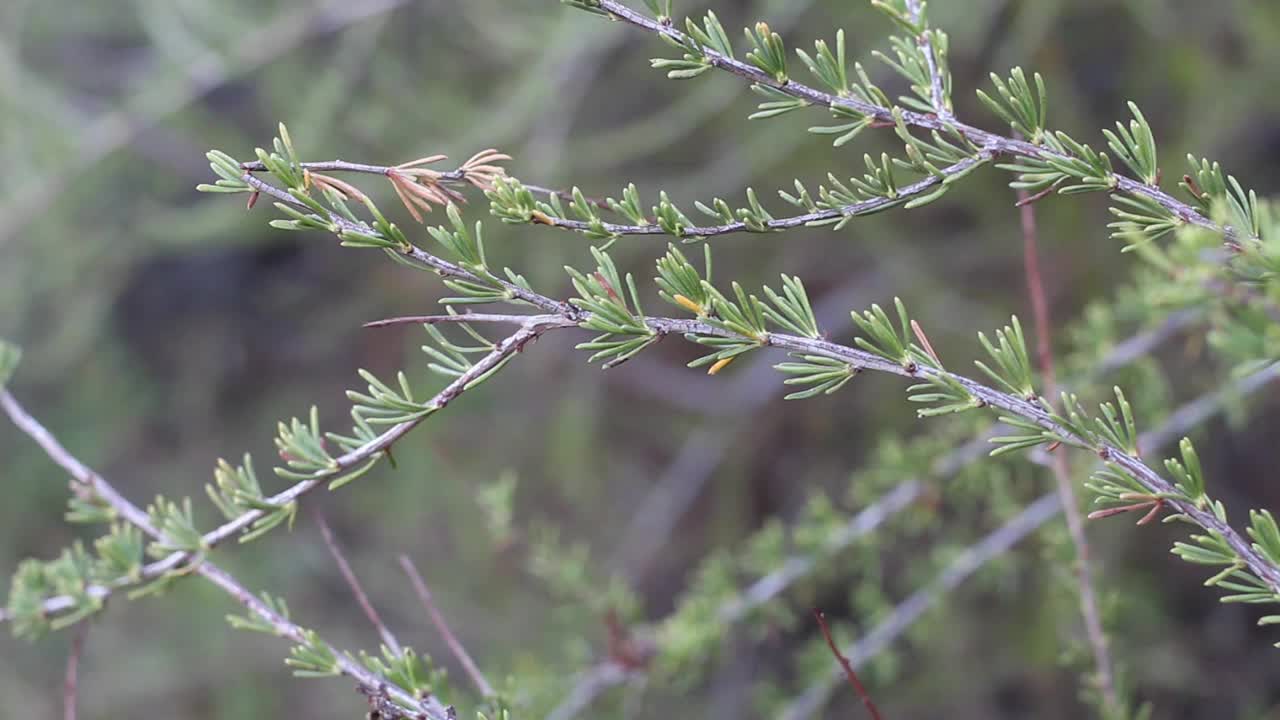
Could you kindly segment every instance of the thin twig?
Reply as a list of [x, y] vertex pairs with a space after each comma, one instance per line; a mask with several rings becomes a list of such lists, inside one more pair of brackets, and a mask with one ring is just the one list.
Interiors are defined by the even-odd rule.
[[[1108, 713], [1117, 712], [1120, 706], [1115, 684], [1112, 661], [1094, 586], [1092, 561], [1079, 503], [1069, 469], [1066, 453], [1052, 453], [1051, 469], [1064, 512], [1069, 533], [1076, 555], [1077, 592], [1086, 633], [1093, 657], [1098, 688]], [[1031, 302], [1036, 341], [1038, 363], [1047, 397], [1058, 397], [1058, 392], [1051, 338], [1052, 327], [1040, 262], [1034, 204], [1025, 201], [1028, 195], [1026, 190], [1017, 190], [1023, 242], [1024, 270]]]
[[850, 685], [852, 685], [870, 714], [873, 720], [883, 720], [869, 693], [861, 681], [847, 658], [841, 652], [834, 640], [825, 618], [824, 613], [820, 610], [814, 609], [813, 614], [819, 626], [828, 646], [843, 670]]
[[[78, 485], [110, 506], [121, 519], [135, 526], [148, 536], [161, 542], [172, 543], [152, 523], [148, 514], [117, 491], [115, 487], [69, 452], [44, 426], [26, 411], [7, 390], [0, 393], [0, 405], [14, 423], [37, 443], [55, 464], [67, 472]], [[407, 720], [425, 712], [431, 720], [454, 720], [454, 710], [433, 697], [419, 698], [385, 678], [367, 669], [346, 652], [326, 644], [342, 674], [348, 676], [367, 689], [381, 689], [396, 703], [407, 709], [400, 715]], [[307, 630], [278, 614], [223, 569], [206, 559], [194, 564], [191, 571], [204, 577], [225, 591], [235, 600], [270, 625], [277, 635], [301, 644], [309, 642]], [[90, 594], [102, 599], [111, 593], [110, 589], [97, 586], [89, 589]], [[46, 613], [50, 603], [46, 601]]]
[[446, 315], [426, 315], [394, 317], [365, 323], [362, 327], [369, 328], [378, 328], [406, 324], [422, 324], [426, 325], [456, 323], [501, 323], [522, 325], [531, 322], [559, 320], [558, 316], [548, 315], [540, 316], [509, 314], [471, 313], [459, 313]]
[[383, 643], [398, 656], [402, 653], [401, 645], [389, 628], [382, 620], [376, 609], [363, 589], [350, 565], [341, 550], [325, 517], [319, 510], [314, 510], [313, 515], [320, 529], [323, 540], [337, 564], [339, 570], [368, 619], [378, 632]]
[[416, 593], [433, 624], [478, 691], [485, 697], [493, 697], [496, 693], [468, 652], [452, 631], [442, 613], [438, 608], [428, 587], [412, 561], [406, 554], [400, 554], [399, 563], [409, 577]]
[[[876, 197], [836, 208], [820, 210], [766, 221], [763, 225], [767, 230], [779, 231], [852, 216], [869, 214], [904, 204], [913, 198], [934, 190], [949, 177], [965, 173], [993, 158], [995, 154], [984, 149], [973, 156], [944, 167], [937, 173], [899, 188], [894, 198]], [[668, 232], [656, 223], [638, 225], [606, 222], [597, 225], [584, 221], [539, 214], [537, 223], [564, 229], [582, 232], [601, 228], [610, 233], [618, 235], [664, 235]], [[385, 175], [394, 168], [340, 161], [302, 162], [302, 167], [319, 171], [341, 171], [380, 175]], [[738, 221], [716, 225], [690, 226], [682, 228], [682, 237], [712, 237], [753, 231], [746, 222]], [[564, 193], [533, 185], [524, 185], [527, 189], [542, 195], [566, 197]], [[241, 165], [247, 171], [257, 172], [266, 169], [259, 161]], [[446, 172], [439, 180], [461, 185], [462, 180]], [[604, 209], [610, 209], [602, 199], [587, 199], [588, 203]]]
[[67, 659], [63, 690], [63, 714], [64, 720], [77, 720], [79, 664], [83, 654], [87, 636], [90, 626], [90, 622], [82, 622], [74, 633]]

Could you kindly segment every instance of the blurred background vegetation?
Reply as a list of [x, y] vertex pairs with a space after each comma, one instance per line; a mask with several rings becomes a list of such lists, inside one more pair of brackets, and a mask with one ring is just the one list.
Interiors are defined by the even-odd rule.
[[[202, 153], [213, 146], [245, 159], [285, 121], [303, 157], [391, 164], [438, 152], [458, 161], [487, 146], [513, 154], [510, 172], [530, 182], [612, 195], [631, 180], [651, 197], [663, 188], [684, 205], [753, 188], [777, 211], [776, 189], [856, 171], [862, 152], [898, 149], [891, 132], [868, 133], [839, 151], [804, 129], [824, 121], [814, 110], [759, 124], [745, 120], [756, 101], [738, 79], [713, 73], [690, 83], [668, 82], [646, 62], [669, 48], [642, 33], [546, 2], [491, 0], [220, 0], [7, 0], [0, 9], [0, 329], [28, 352], [13, 389], [71, 449], [139, 503], [159, 493], [202, 496], [216, 459], [252, 452], [266, 470], [275, 422], [318, 405], [324, 417], [344, 420], [355, 368], [422, 370], [420, 330], [364, 331], [362, 321], [430, 309], [441, 287], [374, 254], [344, 251], [328, 238], [269, 230], [269, 211], [193, 192], [210, 176]], [[586, 364], [567, 337], [554, 335], [395, 448], [399, 467], [306, 503], [323, 509], [384, 615], [405, 641], [451, 663], [393, 560], [402, 551], [418, 561], [453, 626], [493, 678], [543, 683], [552, 697], [606, 648], [605, 623], [530, 575], [517, 547], [494, 547], [477, 494], [503, 475], [517, 478], [515, 525], [526, 534], [556, 526], [562, 543], [586, 543], [592, 576], [619, 576], [639, 597], [642, 620], [667, 614], [710, 549], [735, 547], [772, 518], [791, 518], [816, 488], [839, 497], [881, 437], [940, 433], [946, 424], [921, 425], [891, 379], [863, 378], [835, 397], [784, 405], [778, 377], [758, 366], [711, 377], [682, 368], [697, 349], [670, 342], [608, 374]], [[1219, 159], [1264, 194], [1280, 181], [1280, 96], [1270, 91], [1280, 59], [1280, 4], [1243, 0], [934, 0], [933, 23], [949, 31], [959, 116], [995, 129], [971, 90], [1016, 64], [1043, 72], [1050, 87], [1052, 125], [1092, 141], [1136, 99], [1150, 119], [1171, 166], [1188, 151]], [[973, 334], [1026, 311], [1017, 216], [1005, 174], [984, 169], [928, 209], [861, 218], [839, 233], [822, 230], [720, 239], [716, 275], [759, 284], [781, 271], [802, 276], [830, 326], [844, 328], [846, 310], [903, 296], [943, 354], [973, 355]], [[1077, 717], [1078, 675], [1060, 656], [1075, 628], [1075, 601], [1041, 560], [1061, 553], [1059, 528], [1046, 530], [932, 611], [926, 632], [873, 677], [876, 698], [891, 717]], [[82, 684], [83, 717], [357, 717], [363, 709], [348, 684], [292, 681], [274, 639], [226, 631], [227, 599], [192, 581], [159, 599], [115, 603], [90, 634]], [[1219, 605], [1194, 570], [1168, 556], [1168, 530], [1091, 525], [1101, 588], [1124, 596], [1114, 651], [1161, 717], [1269, 717], [1280, 696], [1275, 650], [1241, 607]], [[374, 648], [375, 642], [305, 512], [294, 532], [217, 554], [247, 585], [284, 593], [298, 617], [341, 646]], [[1106, 234], [1103, 200], [1051, 198], [1037, 205], [1053, 315], [1064, 323], [1127, 276], [1134, 264]], [[814, 633], [804, 621], [770, 632], [762, 633], [729, 641], [701, 682], [638, 707], [639, 717], [755, 717], [758, 687], [768, 678], [782, 696], [800, 691], [788, 638]], [[61, 519], [67, 482], [22, 435], [6, 425], [0, 433], [0, 566], [8, 574], [23, 556], [51, 557], [76, 535]], [[678, 14], [713, 7], [729, 28], [766, 18], [795, 47], [844, 27], [859, 58], [886, 46], [887, 22], [861, 2], [818, 0], [679, 0]], [[1214, 421], [1198, 434], [1211, 478], [1248, 506], [1280, 508], [1272, 477], [1280, 407], [1274, 392], [1240, 422]], [[28, 644], [0, 637], [0, 717], [51, 717], [57, 710], [67, 634]], [[588, 262], [583, 237], [488, 223], [489, 254], [527, 274], [535, 287], [569, 293], [562, 265]], [[897, 570], [978, 538], [992, 522], [956, 507], [910, 544], [877, 547], [889, 605], [929, 575]], [[838, 566], [795, 598], [839, 614], [858, 584]], [[1015, 464], [1002, 479], [1011, 508], [1052, 488], [1045, 470]], [[624, 239], [614, 255], [647, 279], [661, 244]], [[856, 712], [852, 696], [828, 707], [831, 718]], [[1166, 353], [1194, 353], [1194, 337]]]

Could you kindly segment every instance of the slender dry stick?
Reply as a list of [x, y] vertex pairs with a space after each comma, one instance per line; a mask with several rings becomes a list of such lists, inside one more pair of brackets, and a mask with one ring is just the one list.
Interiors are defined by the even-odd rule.
[[313, 515], [320, 529], [323, 540], [334, 559], [343, 577], [366, 616], [378, 632], [383, 643], [396, 655], [402, 654], [402, 647], [387, 625], [382, 620], [379, 614], [363, 589], [346, 558], [342, 552], [325, 517], [320, 511], [316, 510]]
[[[1076, 557], [1075, 573], [1080, 606], [1096, 672], [1096, 680], [1106, 712], [1111, 713], [1119, 710], [1120, 704], [1116, 689], [1112, 662], [1095, 590], [1092, 563], [1084, 522], [1065, 453], [1054, 452], [1050, 463]], [[1038, 237], [1034, 206], [1025, 190], [1019, 189], [1017, 193], [1023, 241], [1024, 270], [1030, 298], [1036, 336], [1037, 358], [1047, 397], [1058, 397], [1058, 392], [1051, 338], [1051, 322], [1038, 251]]]
[[63, 689], [63, 720], [77, 720], [79, 666], [84, 650], [86, 639], [90, 626], [90, 622], [82, 622], [74, 633], [67, 659]]
[[[1024, 537], [1055, 517], [1062, 507], [1060, 496], [1054, 491], [1041, 497], [1012, 519], [963, 552], [928, 585], [913, 593], [895, 607], [884, 620], [845, 651], [854, 667], [860, 667], [898, 638], [944, 595], [957, 587], [986, 563], [1006, 552]], [[1139, 441], [1144, 447], [1163, 447], [1220, 411], [1230, 403], [1259, 392], [1280, 379], [1280, 365], [1273, 365], [1204, 395], [1176, 409], [1155, 430], [1141, 434]], [[781, 712], [782, 720], [803, 720], [815, 714], [839, 684], [840, 673], [831, 673], [810, 687]]]
[[455, 657], [463, 667], [469, 678], [484, 697], [493, 697], [496, 693], [468, 652], [452, 631], [442, 613], [435, 604], [432, 594], [413, 562], [406, 554], [400, 554], [399, 563], [408, 576], [419, 599], [434, 625]]
[[[0, 406], [15, 424], [35, 441], [55, 464], [67, 472], [78, 485], [109, 505], [119, 517], [157, 541], [172, 542], [152, 524], [147, 513], [123, 496], [108, 482], [65, 449], [53, 435], [21, 406], [11, 393], [4, 391], [0, 393]], [[455, 712], [433, 697], [420, 698], [361, 665], [346, 652], [326, 644], [342, 674], [353, 679], [366, 690], [382, 692], [405, 709], [401, 716], [407, 720], [416, 718], [423, 712], [432, 720], [453, 720]], [[207, 559], [194, 564], [192, 571], [206, 578], [272, 627], [275, 634], [301, 644], [308, 643], [307, 630], [275, 612], [228, 573]], [[101, 599], [111, 592], [103, 587], [100, 592], [90, 591]]]
[[814, 610], [813, 613], [828, 646], [844, 672], [849, 684], [853, 686], [873, 720], [883, 720], [875, 704], [847, 658], [839, 649], [826, 622], [824, 614], [819, 610]]

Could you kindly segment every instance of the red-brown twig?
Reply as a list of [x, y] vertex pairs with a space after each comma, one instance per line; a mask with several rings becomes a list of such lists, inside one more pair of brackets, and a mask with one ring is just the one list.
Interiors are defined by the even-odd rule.
[[401, 646], [394, 635], [383, 621], [362, 587], [336, 541], [331, 529], [322, 513], [317, 510], [313, 514], [320, 529], [323, 540], [337, 564], [339, 570], [368, 619], [378, 632], [384, 644], [397, 655], [401, 654]]
[[402, 553], [399, 558], [400, 564], [409, 577], [420, 600], [438, 631], [477, 689], [486, 697], [495, 696], [495, 692], [467, 651], [451, 630], [442, 614], [434, 602], [431, 592], [410, 558]]
[[813, 614], [831, 651], [843, 669], [848, 680], [858, 694], [873, 720], [881, 720], [883, 719], [865, 687], [861, 682], [848, 659], [839, 649], [826, 622], [824, 613], [820, 610], [814, 609]]
[[[1118, 711], [1119, 700], [1116, 692], [1110, 654], [1093, 583], [1089, 546], [1076, 494], [1070, 475], [1067, 458], [1064, 453], [1052, 453], [1051, 467], [1077, 559], [1076, 575], [1080, 605], [1086, 632], [1093, 656], [1100, 693], [1107, 708]], [[1024, 268], [1032, 309], [1036, 338], [1037, 359], [1047, 397], [1058, 395], [1051, 339], [1051, 322], [1043, 279], [1040, 268], [1035, 210], [1026, 190], [1018, 189], [1018, 195], [1024, 254]]]
[[63, 696], [64, 720], [76, 720], [77, 716], [78, 692], [78, 670], [81, 658], [83, 654], [90, 623], [82, 621], [77, 628], [70, 647], [67, 660], [63, 690]]

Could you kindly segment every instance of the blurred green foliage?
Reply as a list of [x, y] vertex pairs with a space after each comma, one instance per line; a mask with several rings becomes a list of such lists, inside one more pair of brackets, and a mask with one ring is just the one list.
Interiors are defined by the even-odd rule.
[[[548, 186], [579, 185], [590, 194], [616, 193], [625, 180], [685, 203], [812, 179], [898, 144], [890, 132], [860, 134], [853, 153], [804, 132], [812, 117], [747, 122], [756, 101], [735, 78], [708, 74], [695, 92], [667, 81], [645, 61], [669, 49], [650, 38], [546, 2], [248, 2], [16, 0], [0, 8], [0, 330], [27, 352], [14, 387], [66, 445], [135, 498], [199, 493], [219, 457], [270, 456], [274, 421], [318, 404], [326, 417], [343, 418], [353, 368], [422, 370], [418, 330], [361, 331], [361, 322], [434, 306], [435, 286], [370, 254], [344, 251], [324, 239], [266, 230], [267, 213], [195, 196], [208, 146], [246, 156], [285, 120], [310, 159], [346, 158], [391, 164], [439, 152], [458, 160], [488, 146], [513, 154], [512, 174]], [[548, 694], [531, 701], [553, 707], [572, 673], [604, 655], [610, 633], [603, 617], [583, 611], [588, 578], [619, 577], [613, 596], [631, 619], [661, 619], [690, 584], [739, 579], [752, 569], [699, 561], [750, 536], [759, 555], [776, 555], [784, 521], [825, 512], [816, 499], [900, 482], [856, 476], [883, 436], [944, 432], [918, 425], [890, 382], [858, 380], [837, 397], [783, 405], [777, 378], [744, 372], [710, 378], [681, 368], [697, 350], [669, 342], [606, 376], [560, 340], [545, 339], [522, 361], [396, 447], [397, 470], [379, 469], [360, 490], [308, 499], [326, 512], [386, 619], [408, 643], [448, 658], [392, 560], [401, 551], [418, 560], [451, 623], [496, 682], [511, 675]], [[1167, 157], [1215, 156], [1264, 193], [1280, 179], [1280, 101], [1265, 89], [1280, 61], [1280, 6], [1259, 2], [934, 0], [933, 23], [950, 31], [957, 115], [996, 127], [971, 89], [1013, 64], [1036, 69], [1053, 89], [1054, 126], [1094, 138], [1139, 99]], [[973, 329], [995, 327], [1024, 306], [1016, 215], [1003, 173], [984, 169], [926, 210], [858, 219], [842, 229], [724, 238], [716, 273], [758, 284], [782, 272], [803, 277], [816, 304], [843, 310], [906, 296], [941, 354], [974, 355]], [[893, 717], [1075, 717], [1077, 680], [1059, 656], [1076, 608], [1048, 567], [1066, 567], [1060, 529], [1050, 528], [932, 613], [917, 631], [929, 639], [873, 667], [868, 679]], [[224, 631], [228, 601], [200, 583], [184, 583], [164, 599], [115, 604], [91, 631], [82, 684], [83, 718], [123, 717], [155, 712], [194, 718], [357, 716], [361, 700], [343, 683], [294, 683], [272, 640]], [[1117, 654], [1162, 717], [1264, 717], [1277, 699], [1271, 650], [1245, 610], [1221, 606], [1155, 541], [1110, 524], [1094, 531], [1102, 586], [1117, 596]], [[926, 507], [898, 521], [919, 525], [912, 547], [875, 547], [843, 556], [858, 580], [834, 567], [797, 592], [794, 604], [840, 609], [905, 598], [956, 550], [1051, 486], [1046, 474], [1025, 466], [976, 467], [953, 482], [982, 484], [986, 505]], [[766, 617], [709, 657], [681, 695], [649, 697], [639, 716], [750, 717], [758, 694], [787, 697], [799, 687], [761, 688], [783, 668], [829, 664], [809, 629]], [[295, 615], [347, 648], [377, 644], [307, 520], [242, 554], [231, 546], [217, 555], [249, 586], [285, 593]], [[1055, 316], [1065, 322], [1133, 270], [1106, 232], [1102, 200], [1048, 199], [1037, 206]], [[61, 520], [67, 483], [18, 432], [0, 432], [0, 567], [54, 554], [75, 536]], [[885, 21], [860, 3], [723, 0], [713, 6], [728, 28], [764, 20], [791, 38], [827, 37], [843, 26], [851, 57], [885, 49]], [[1244, 506], [1280, 506], [1268, 477], [1277, 417], [1273, 400], [1246, 425], [1214, 422], [1204, 465]], [[58, 704], [65, 636], [30, 646], [0, 637], [0, 716], [49, 716]], [[487, 246], [540, 287], [571, 293], [561, 266], [591, 262], [582, 238], [490, 222]], [[699, 483], [649, 551], [635, 550], [653, 488], [672, 476]], [[640, 239], [616, 246], [614, 257], [644, 278], [663, 247]], [[583, 577], [544, 579], [572, 563], [526, 562], [530, 550], [581, 559]], [[508, 521], [501, 499], [477, 500], [497, 477], [518, 477]], [[1198, 348], [1167, 349], [1161, 362], [1175, 373]], [[1139, 414], [1190, 395], [1134, 397]], [[610, 697], [600, 711], [625, 709], [626, 692]], [[677, 13], [695, 15], [709, 3], [678, 3]], [[485, 525], [509, 535], [494, 546]]]

